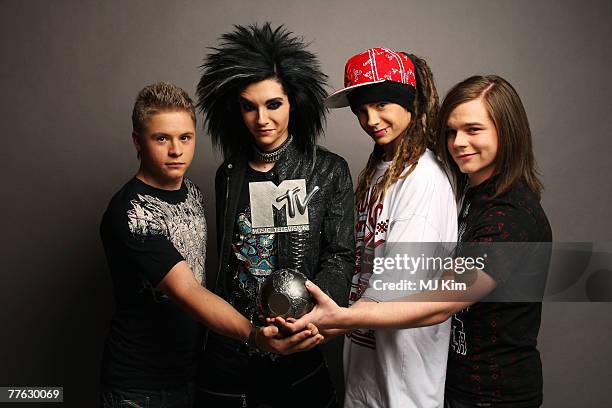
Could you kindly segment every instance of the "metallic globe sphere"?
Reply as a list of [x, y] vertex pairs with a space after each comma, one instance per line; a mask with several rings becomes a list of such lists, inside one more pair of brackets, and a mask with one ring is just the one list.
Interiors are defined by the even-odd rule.
[[262, 314], [266, 317], [271, 317], [280, 316], [284, 318], [291, 317], [298, 318], [309, 312], [314, 307], [314, 300], [306, 288], [305, 283], [308, 279], [301, 273], [292, 269], [280, 269], [270, 274], [259, 289], [258, 300], [258, 306]]

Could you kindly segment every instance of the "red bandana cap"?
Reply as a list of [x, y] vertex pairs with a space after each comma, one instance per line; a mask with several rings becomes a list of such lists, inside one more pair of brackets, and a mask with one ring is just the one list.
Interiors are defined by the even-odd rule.
[[403, 53], [387, 48], [378, 47], [376, 48], [371, 48], [350, 58], [345, 65], [344, 88], [333, 93], [326, 99], [326, 105], [331, 108], [336, 108], [345, 107], [350, 105], [347, 95], [356, 88], [382, 83], [387, 81], [411, 87], [413, 91], [416, 90], [415, 68], [411, 59]]

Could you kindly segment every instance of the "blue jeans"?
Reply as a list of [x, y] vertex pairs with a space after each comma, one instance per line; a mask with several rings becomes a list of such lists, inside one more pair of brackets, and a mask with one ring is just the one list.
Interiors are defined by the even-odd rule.
[[194, 403], [194, 383], [189, 383], [180, 387], [157, 390], [137, 389], [121, 389], [114, 387], [103, 387], [100, 393], [100, 407], [105, 408], [192, 408]]

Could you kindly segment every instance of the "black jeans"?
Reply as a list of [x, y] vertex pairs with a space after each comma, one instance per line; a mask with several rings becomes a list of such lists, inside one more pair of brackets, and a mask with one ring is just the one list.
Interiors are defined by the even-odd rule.
[[297, 408], [337, 408], [336, 393], [330, 378], [327, 366], [320, 351], [316, 349], [290, 356], [279, 356], [274, 361], [267, 356], [249, 356], [245, 348], [241, 344], [217, 340], [213, 334], [208, 341], [205, 352], [201, 360], [196, 396], [196, 408], [222, 407], [251, 408], [263, 407], [284, 408], [288, 407]]
[[159, 390], [137, 389], [119, 389], [115, 387], [103, 387], [100, 393], [100, 407], [107, 408], [192, 408], [194, 403], [194, 383], [189, 383], [183, 386]]

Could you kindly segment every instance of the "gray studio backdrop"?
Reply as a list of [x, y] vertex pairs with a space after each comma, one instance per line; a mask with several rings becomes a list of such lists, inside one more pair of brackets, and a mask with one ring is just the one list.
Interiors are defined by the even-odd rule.
[[[612, 241], [610, 216], [612, 163], [611, 110], [612, 4], [608, 1], [387, 1], [371, 2], [349, 1], [130, 1], [0, 1], [2, 118], [3, 227], [0, 386], [19, 385], [64, 386], [66, 406], [95, 406], [99, 360], [113, 306], [111, 285], [98, 234], [99, 221], [110, 197], [138, 168], [130, 137], [132, 103], [139, 88], [160, 80], [172, 81], [193, 94], [198, 78], [198, 68], [207, 46], [214, 45], [218, 36], [238, 24], [269, 21], [285, 25], [311, 42], [334, 89], [341, 86], [345, 58], [368, 47], [381, 45], [414, 52], [430, 61], [441, 96], [456, 82], [474, 73], [498, 73], [511, 81], [523, 97], [534, 135], [536, 155], [546, 188], [543, 201], [557, 241]], [[546, 407], [609, 406], [607, 391], [612, 379], [612, 304], [545, 304], [540, 340], [544, 367]], [[348, 159], [354, 179], [364, 164], [372, 145], [348, 109], [330, 113], [324, 145]], [[214, 238], [214, 199], [212, 178], [219, 161], [204, 132], [200, 132], [196, 159], [188, 174], [205, 193], [211, 234]], [[215, 247], [210, 241], [208, 269], [213, 271]], [[331, 349], [331, 363], [340, 382], [338, 360]]]

